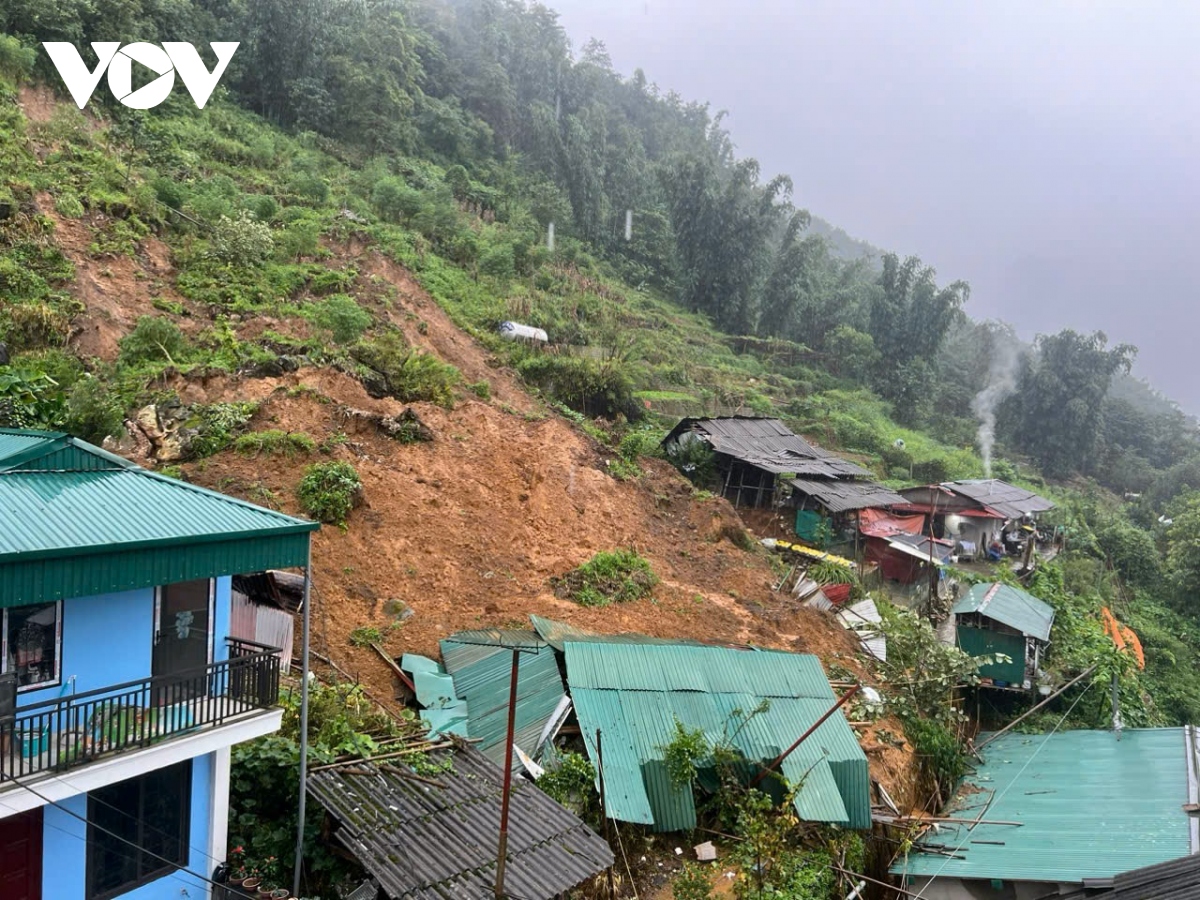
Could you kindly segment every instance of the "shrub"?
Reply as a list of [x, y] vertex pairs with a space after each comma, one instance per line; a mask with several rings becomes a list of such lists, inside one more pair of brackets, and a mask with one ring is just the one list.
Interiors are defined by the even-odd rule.
[[491, 395], [490, 384], [485, 380], [468, 385], [468, 389], [478, 397], [485, 400], [489, 399]]
[[249, 421], [257, 410], [257, 404], [248, 402], [241, 403], [217, 403], [193, 408], [193, 414], [186, 424], [196, 430], [189, 446], [190, 452], [195, 457], [206, 457], [225, 449]]
[[424, 204], [421, 194], [409, 186], [401, 179], [393, 177], [385, 177], [376, 183], [371, 195], [372, 202], [383, 218], [393, 222], [401, 222], [411, 219], [420, 212]]
[[653, 572], [649, 562], [631, 548], [607, 552], [602, 550], [585, 563], [556, 581], [555, 586], [559, 593], [584, 606], [605, 606], [614, 602], [622, 603], [635, 601], [650, 595], [659, 579]]
[[383, 633], [378, 627], [372, 626], [362, 626], [352, 630], [349, 636], [349, 643], [354, 646], [359, 647], [368, 647], [373, 644], [380, 644], [383, 640]]
[[242, 210], [234, 220], [222, 214], [210, 240], [209, 255], [221, 262], [232, 265], [247, 266], [265, 261], [274, 251], [274, 242], [270, 229], [266, 224], [255, 220], [248, 211]]
[[186, 338], [177, 326], [167, 318], [145, 315], [139, 317], [134, 329], [119, 341], [119, 360], [126, 365], [135, 366], [142, 363], [157, 362], [177, 363], [185, 358], [189, 349]]
[[506, 244], [487, 249], [482, 255], [479, 263], [480, 273], [501, 279], [507, 279], [514, 276], [516, 269], [516, 263], [512, 245]]
[[295, 433], [274, 429], [270, 429], [259, 432], [253, 432], [238, 437], [234, 444], [235, 450], [245, 455], [282, 455], [289, 458], [299, 454], [311, 454], [317, 448], [314, 439], [305, 433]]
[[59, 425], [64, 412], [65, 400], [59, 382], [44, 372], [0, 366], [0, 427], [31, 428], [52, 428]]
[[531, 355], [518, 362], [517, 369], [524, 379], [556, 399], [585, 415], [611, 418], [620, 414], [632, 421], [641, 417], [644, 409], [633, 399], [633, 383], [627, 372], [620, 366], [611, 362], [601, 363], [588, 358], [542, 355]]
[[354, 298], [346, 294], [336, 294], [311, 305], [311, 318], [318, 327], [330, 332], [335, 342], [339, 344], [349, 344], [359, 339], [364, 331], [372, 325], [372, 315], [360, 306]]
[[361, 481], [356, 471], [349, 463], [338, 461], [313, 464], [307, 468], [297, 490], [297, 495], [303, 510], [319, 521], [329, 524], [343, 525], [350, 512], [361, 499], [362, 489]]
[[70, 317], [58, 309], [44, 302], [9, 304], [7, 309], [0, 311], [0, 326], [11, 351], [17, 351], [64, 345], [70, 333]]
[[381, 376], [387, 393], [404, 402], [426, 401], [449, 407], [453, 405], [454, 395], [453, 390], [462, 377], [458, 370], [430, 355], [407, 346], [398, 332], [390, 332], [374, 340], [360, 343], [352, 350], [354, 358]]
[[712, 900], [712, 886], [709, 880], [706, 869], [697, 864], [689, 862], [684, 864], [683, 869], [672, 884], [672, 900]]
[[15, 37], [5, 34], [0, 34], [0, 75], [4, 75], [18, 83], [28, 78], [32, 71], [37, 59], [36, 51], [32, 48], [24, 46], [20, 40]]
[[80, 218], [84, 213], [84, 208], [78, 196], [72, 192], [64, 192], [57, 197], [55, 201], [55, 208], [58, 213], [67, 218]]
[[91, 443], [99, 444], [108, 436], [118, 433], [123, 426], [123, 411], [119, 400], [110, 392], [105, 383], [94, 377], [88, 376], [79, 381], [73, 389], [68, 400], [65, 429], [72, 434]]

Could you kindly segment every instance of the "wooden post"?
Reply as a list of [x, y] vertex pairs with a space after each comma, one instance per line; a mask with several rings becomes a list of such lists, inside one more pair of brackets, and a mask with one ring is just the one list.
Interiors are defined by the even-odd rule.
[[[611, 844], [609, 836], [609, 823], [606, 810], [605, 797], [605, 785], [601, 737], [601, 729], [597, 728], [596, 733], [597, 770], [598, 774], [600, 791], [600, 809], [604, 832], [605, 841]], [[615, 899], [617, 895], [613, 868], [611, 865], [607, 871], [610, 897]]]
[[862, 685], [856, 684], [831, 707], [786, 750], [782, 753], [754, 778], [750, 786], [754, 787], [772, 771], [776, 768], [831, 716], [853, 697], [857, 694]]
[[497, 900], [503, 900], [508, 833], [508, 821], [511, 789], [513, 748], [514, 738], [520, 651], [515, 646], [513, 649], [507, 729], [505, 764], [496, 879], [494, 893]]

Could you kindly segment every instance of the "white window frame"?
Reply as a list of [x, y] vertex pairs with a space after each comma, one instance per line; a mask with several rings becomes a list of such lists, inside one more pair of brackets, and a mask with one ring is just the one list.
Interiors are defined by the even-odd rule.
[[[216, 578], [207, 579], [209, 588], [208, 592], [207, 643], [207, 665], [212, 665], [214, 661], [214, 643], [216, 626], [215, 619], [215, 600]], [[161, 629], [161, 611], [163, 591], [171, 585], [159, 585], [154, 588], [154, 606], [152, 640], [152, 648]]]
[[[18, 693], [40, 690], [60, 685], [62, 681], [62, 662], [63, 600], [52, 601], [55, 608], [55, 671], [52, 680], [26, 685], [19, 685], [17, 689]], [[49, 605], [44, 603], [33, 603], [0, 610], [0, 674], [8, 674], [9, 614], [11, 609], [19, 609], [27, 607]]]

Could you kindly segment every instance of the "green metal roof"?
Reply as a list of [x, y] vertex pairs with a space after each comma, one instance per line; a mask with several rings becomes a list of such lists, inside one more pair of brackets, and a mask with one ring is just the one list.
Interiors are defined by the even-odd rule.
[[[699, 646], [566, 642], [565, 651], [571, 695], [590, 755], [596, 762], [595, 731], [600, 729], [605, 779], [605, 806], [611, 818], [653, 825], [659, 832], [693, 828], [696, 822], [692, 791], [674, 787], [665, 768], [663, 749], [674, 737], [676, 719], [689, 728], [702, 729], [711, 743], [730, 740], [748, 761], [746, 770], [749, 775], [784, 751], [835, 702], [835, 696], [816, 656]], [[870, 828], [870, 787], [867, 760], [844, 716], [835, 713], [782, 764], [782, 773], [791, 785], [803, 782], [794, 804], [803, 819], [836, 823], [855, 828]], [[766, 712], [751, 714], [765, 699], [770, 702]]]
[[[150, 472], [105, 451], [64, 435], [45, 434], [45, 440], [14, 447], [0, 462], [0, 607], [147, 587], [190, 579], [305, 565], [309, 534], [320, 526]], [[5, 432], [5, 441], [30, 435]]]
[[8, 458], [46, 444], [65, 438], [65, 434], [54, 432], [42, 432], [16, 429], [0, 428], [0, 464]]
[[1194, 732], [1189, 728], [1125, 729], [1119, 741], [1113, 732], [1084, 730], [1045, 735], [1008, 734], [997, 739], [982, 751], [986, 762], [962, 784], [949, 808], [950, 817], [1020, 822], [1021, 826], [981, 825], [942, 826], [924, 839], [966, 858], [960, 859], [916, 850], [892, 865], [893, 874], [954, 878], [1073, 883], [1092, 878], [1103, 878], [1188, 855], [1196, 850], [1189, 818], [1181, 806], [1196, 801]]
[[699, 641], [659, 638], [636, 633], [603, 634], [558, 621], [531, 614], [530, 619], [539, 636], [556, 650], [562, 653], [564, 643], [568, 641], [580, 641], [594, 643], [656, 644], [690, 645], [703, 646]]
[[520, 648], [514, 740], [517, 746], [532, 756], [546, 725], [565, 695], [561, 676], [554, 650], [530, 630], [461, 631], [440, 642], [445, 671], [453, 678], [455, 694], [466, 703], [467, 733], [471, 738], [480, 738], [479, 749], [496, 763], [503, 764], [504, 760], [513, 647]]
[[1025, 591], [1002, 583], [984, 583], [974, 585], [951, 609], [954, 614], [978, 613], [1044, 642], [1048, 642], [1055, 614], [1052, 607]]

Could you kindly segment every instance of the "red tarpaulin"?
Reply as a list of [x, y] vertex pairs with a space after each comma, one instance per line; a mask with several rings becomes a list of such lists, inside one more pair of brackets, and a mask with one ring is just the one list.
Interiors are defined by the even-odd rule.
[[821, 587], [821, 591], [834, 606], [840, 606], [848, 600], [851, 592], [851, 584], [826, 584]]
[[872, 537], [884, 537], [897, 533], [918, 534], [922, 532], [924, 527], [924, 515], [901, 516], [889, 514], [885, 511], [877, 509], [864, 509], [859, 512], [859, 528], [863, 534]]
[[885, 579], [897, 581], [906, 584], [913, 583], [920, 577], [923, 563], [915, 557], [900, 552], [892, 548], [885, 537], [869, 537], [865, 544], [864, 555], [867, 560], [878, 564], [881, 573]]

